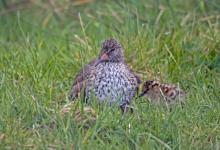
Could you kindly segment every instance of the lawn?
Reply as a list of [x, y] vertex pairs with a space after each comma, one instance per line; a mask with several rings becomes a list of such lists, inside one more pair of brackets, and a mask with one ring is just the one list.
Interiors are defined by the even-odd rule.
[[[187, 0], [183, 1], [167, 0], [130, 0], [124, 1], [79, 0], [75, 1], [65, 0], [53, 0], [43, 1], [39, 0], [21, 3], [11, 0], [7, 1], [3, 0], [0, 3], [0, 149], [220, 149], [220, 2], [216, 0]], [[68, 94], [74, 77], [82, 66], [98, 55], [102, 41], [112, 37], [119, 40], [125, 51], [125, 59], [128, 65], [136, 72], [140, 74], [143, 80], [156, 79], [164, 82], [178, 84], [187, 92], [186, 102], [183, 108], [178, 104], [173, 107], [171, 111], [162, 106], [157, 106], [147, 102], [145, 98], [134, 99], [131, 105], [134, 109], [134, 113], [128, 113], [122, 118], [120, 110], [116, 107], [98, 106], [95, 102], [91, 104], [96, 120], [90, 123], [86, 123], [90, 118], [85, 115], [83, 119], [77, 121], [73, 119], [75, 109], [83, 110], [84, 104], [82, 97], [75, 101], [71, 112], [63, 117], [60, 113], [60, 109], [68, 102]]]

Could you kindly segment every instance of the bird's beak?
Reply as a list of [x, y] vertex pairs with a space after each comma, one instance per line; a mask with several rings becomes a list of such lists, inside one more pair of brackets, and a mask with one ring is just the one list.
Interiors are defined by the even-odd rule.
[[109, 59], [109, 57], [106, 53], [102, 53], [99, 58], [99, 60], [98, 58], [94, 66], [96, 66], [101, 62], [103, 62]]
[[102, 61], [108, 60], [109, 58], [109, 57], [106, 53], [102, 53], [100, 59]]

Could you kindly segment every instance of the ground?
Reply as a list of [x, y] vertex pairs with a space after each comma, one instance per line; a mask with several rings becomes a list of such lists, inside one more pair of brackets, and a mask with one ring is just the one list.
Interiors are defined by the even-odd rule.
[[[3, 0], [0, 4], [0, 108], [0, 149], [114, 149], [220, 149], [220, 41], [220, 4], [218, 0], [198, 0], [192, 1], [188, 0], [182, 1], [169, 0], [161, 1], [148, 0], [108, 1], [95, 0], [61, 1], [56, 0], [42, 1], [30, 1], [29, 3], [16, 6], [10, 6], [15, 2], [11, 0], [7, 1]], [[178, 84], [188, 93], [184, 107], [177, 104], [171, 111], [162, 106], [155, 106], [142, 98], [133, 100], [134, 114], [129, 113], [122, 118], [119, 108], [109, 108], [105, 106], [99, 106], [95, 103], [91, 104], [95, 118], [92, 123], [87, 123], [89, 118], [85, 116], [77, 121], [72, 115], [60, 116], [60, 110], [68, 101], [68, 95], [74, 76], [85, 63], [97, 56], [102, 41], [111, 37], [117, 38], [125, 50], [125, 58], [128, 65], [142, 76], [143, 80], [152, 79], [157, 79], [165, 82]], [[83, 110], [84, 104], [81, 97], [73, 104], [73, 110], [78, 109]]]

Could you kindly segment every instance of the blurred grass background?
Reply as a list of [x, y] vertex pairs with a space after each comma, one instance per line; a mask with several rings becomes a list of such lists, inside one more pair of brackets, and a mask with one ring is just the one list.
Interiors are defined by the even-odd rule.
[[[183, 1], [167, 0], [124, 0], [120, 1], [94, 0], [0, 0], [0, 7], [0, 143], [0, 149], [126, 149], [219, 149], [220, 145], [220, 44], [220, 0], [187, 0]], [[179, 83], [181, 87], [187, 91], [187, 100], [183, 109], [178, 105], [173, 108], [171, 112], [161, 106], [155, 106], [146, 102], [142, 99], [133, 101], [132, 105], [135, 109], [135, 113], [127, 115], [125, 119], [121, 119], [120, 110], [116, 108], [111, 109], [107, 107], [101, 108], [94, 104], [92, 106], [96, 113], [96, 122], [85, 129], [84, 123], [74, 121], [70, 115], [63, 119], [59, 114], [60, 109], [67, 101], [67, 94], [71, 86], [73, 77], [82, 66], [98, 54], [100, 47], [101, 41], [111, 37], [118, 39], [125, 49], [126, 62], [145, 79], [157, 79], [170, 83]], [[83, 102], [79, 99], [74, 107], [83, 108]], [[50, 122], [55, 122], [55, 128], [50, 127]]]

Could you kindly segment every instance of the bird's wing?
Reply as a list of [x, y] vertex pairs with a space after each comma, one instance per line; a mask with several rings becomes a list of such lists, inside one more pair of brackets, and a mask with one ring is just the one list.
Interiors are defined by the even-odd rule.
[[94, 67], [97, 61], [97, 59], [94, 59], [91, 61], [81, 69], [74, 79], [71, 89], [69, 93], [69, 100], [73, 100], [79, 96], [79, 94], [81, 91], [85, 83], [86, 77], [89, 73], [90, 75], [91, 70], [91, 67]]
[[139, 91], [139, 87], [142, 82], [141, 79], [138, 74], [133, 71], [128, 65], [126, 65], [128, 70], [133, 74], [136, 79], [138, 85], [137, 86], [136, 93], [138, 96]]

